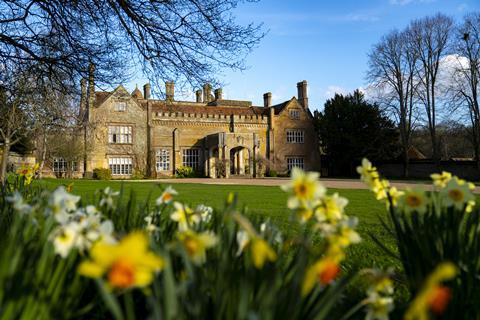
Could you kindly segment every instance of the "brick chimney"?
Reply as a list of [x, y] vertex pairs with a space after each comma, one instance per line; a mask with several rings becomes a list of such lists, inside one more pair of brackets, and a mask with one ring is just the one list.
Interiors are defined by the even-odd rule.
[[211, 85], [208, 83], [207, 83], [203, 85], [203, 102], [206, 103], [210, 102], [211, 100]]
[[148, 83], [146, 83], [143, 87], [144, 95], [144, 99], [150, 99], [151, 95], [151, 85]]
[[306, 109], [308, 109], [308, 102], [307, 85], [307, 81], [305, 80], [302, 81], [297, 83], [298, 99], [301, 105]]
[[220, 88], [216, 89], [214, 92], [215, 96], [215, 100], [222, 100], [223, 98], [223, 90]]
[[166, 100], [171, 101], [175, 100], [174, 99], [174, 82], [172, 81], [167, 81], [165, 84], [166, 88], [166, 92], [165, 90], [166, 96]]
[[196, 101], [197, 103], [201, 103], [202, 101], [202, 90], [198, 89], [200, 90], [196, 90], [195, 92], [196, 96]]
[[272, 96], [271, 92], [268, 92], [263, 95], [264, 103], [264, 107], [269, 107], [271, 106], [271, 102]]

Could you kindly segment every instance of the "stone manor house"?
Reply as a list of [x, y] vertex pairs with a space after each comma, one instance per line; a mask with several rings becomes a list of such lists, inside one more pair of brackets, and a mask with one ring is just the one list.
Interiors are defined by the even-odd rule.
[[[214, 177], [244, 176], [255, 177], [263, 176], [268, 169], [285, 174], [293, 167], [300, 167], [309, 170], [319, 170], [320, 158], [311, 112], [308, 107], [307, 81], [297, 83], [298, 96], [279, 104], [271, 105], [272, 93], [264, 93], [264, 106], [253, 106], [250, 101], [228, 100], [223, 98], [221, 89], [212, 90], [210, 84], [205, 84], [202, 90], [196, 90], [196, 101], [179, 101], [175, 99], [173, 82], [166, 82], [165, 100], [152, 99], [150, 84], [145, 84], [142, 93], [137, 87], [131, 94], [121, 85], [111, 92], [94, 92], [93, 80], [88, 82], [88, 91], [95, 93], [87, 95], [87, 85], [85, 79], [82, 83], [82, 92], [80, 112], [84, 122], [86, 147], [83, 163], [75, 164], [78, 176], [90, 176], [95, 168], [110, 168], [114, 178], [127, 178], [137, 171], [148, 177], [173, 176], [180, 166], [191, 166], [199, 176]], [[52, 170], [57, 173], [63, 169], [62, 159], [54, 159]]]

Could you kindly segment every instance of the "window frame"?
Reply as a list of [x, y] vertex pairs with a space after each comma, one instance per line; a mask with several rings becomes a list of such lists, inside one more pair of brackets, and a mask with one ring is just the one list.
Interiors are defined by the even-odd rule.
[[289, 111], [289, 115], [292, 120], [300, 120], [300, 110], [298, 109], [290, 109]]
[[305, 158], [302, 156], [288, 156], [286, 157], [287, 167], [288, 171], [290, 171], [295, 167], [302, 169], [305, 169]]
[[112, 156], [108, 158], [108, 164], [109, 168], [111, 171], [112, 176], [125, 176], [132, 175], [133, 171], [133, 158], [128, 156]]
[[164, 148], [156, 150], [155, 155], [155, 160], [156, 162], [155, 167], [157, 172], [168, 171], [170, 170], [170, 150], [166, 148]]
[[125, 112], [127, 108], [127, 102], [125, 101], [116, 101], [114, 105], [114, 110], [117, 112]]
[[290, 144], [303, 144], [305, 140], [305, 130], [301, 129], [287, 129], [286, 132], [286, 142]]
[[[194, 171], [196, 171], [200, 169], [200, 160], [201, 162], [200, 155], [200, 149], [198, 148], [187, 148], [182, 150], [182, 165], [192, 167]], [[196, 159], [196, 162], [193, 161]]]
[[108, 141], [109, 144], [133, 144], [133, 127], [134, 126], [130, 125], [109, 124], [107, 129]]

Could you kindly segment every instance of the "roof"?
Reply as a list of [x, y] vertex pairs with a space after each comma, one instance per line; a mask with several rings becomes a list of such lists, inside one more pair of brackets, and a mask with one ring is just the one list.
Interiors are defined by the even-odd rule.
[[[210, 114], [233, 115], [268, 115], [268, 109], [263, 107], [252, 106], [248, 107], [226, 106], [214, 106], [202, 104], [193, 103], [189, 102], [178, 102], [168, 103], [164, 101], [154, 101], [151, 105], [153, 112], [172, 112], [195, 113]], [[141, 103], [146, 107], [146, 101]]]
[[103, 91], [99, 92], [95, 92], [95, 100], [94, 107], [98, 107], [106, 100], [107, 100], [111, 93], [112, 92], [106, 92]]
[[143, 99], [143, 95], [141, 91], [140, 91], [137, 86], [134, 91], [131, 94], [131, 96], [137, 99]]

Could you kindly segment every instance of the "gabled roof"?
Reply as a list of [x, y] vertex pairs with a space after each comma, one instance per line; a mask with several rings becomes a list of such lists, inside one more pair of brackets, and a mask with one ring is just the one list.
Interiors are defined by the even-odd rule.
[[292, 97], [291, 99], [283, 102], [279, 104], [271, 106], [273, 107], [275, 111], [275, 115], [277, 115], [281, 113], [288, 105], [294, 101], [297, 101], [296, 97]]
[[103, 92], [95, 92], [95, 98], [94, 107], [98, 107], [105, 102], [112, 93], [113, 92], [105, 92], [101, 91]]

